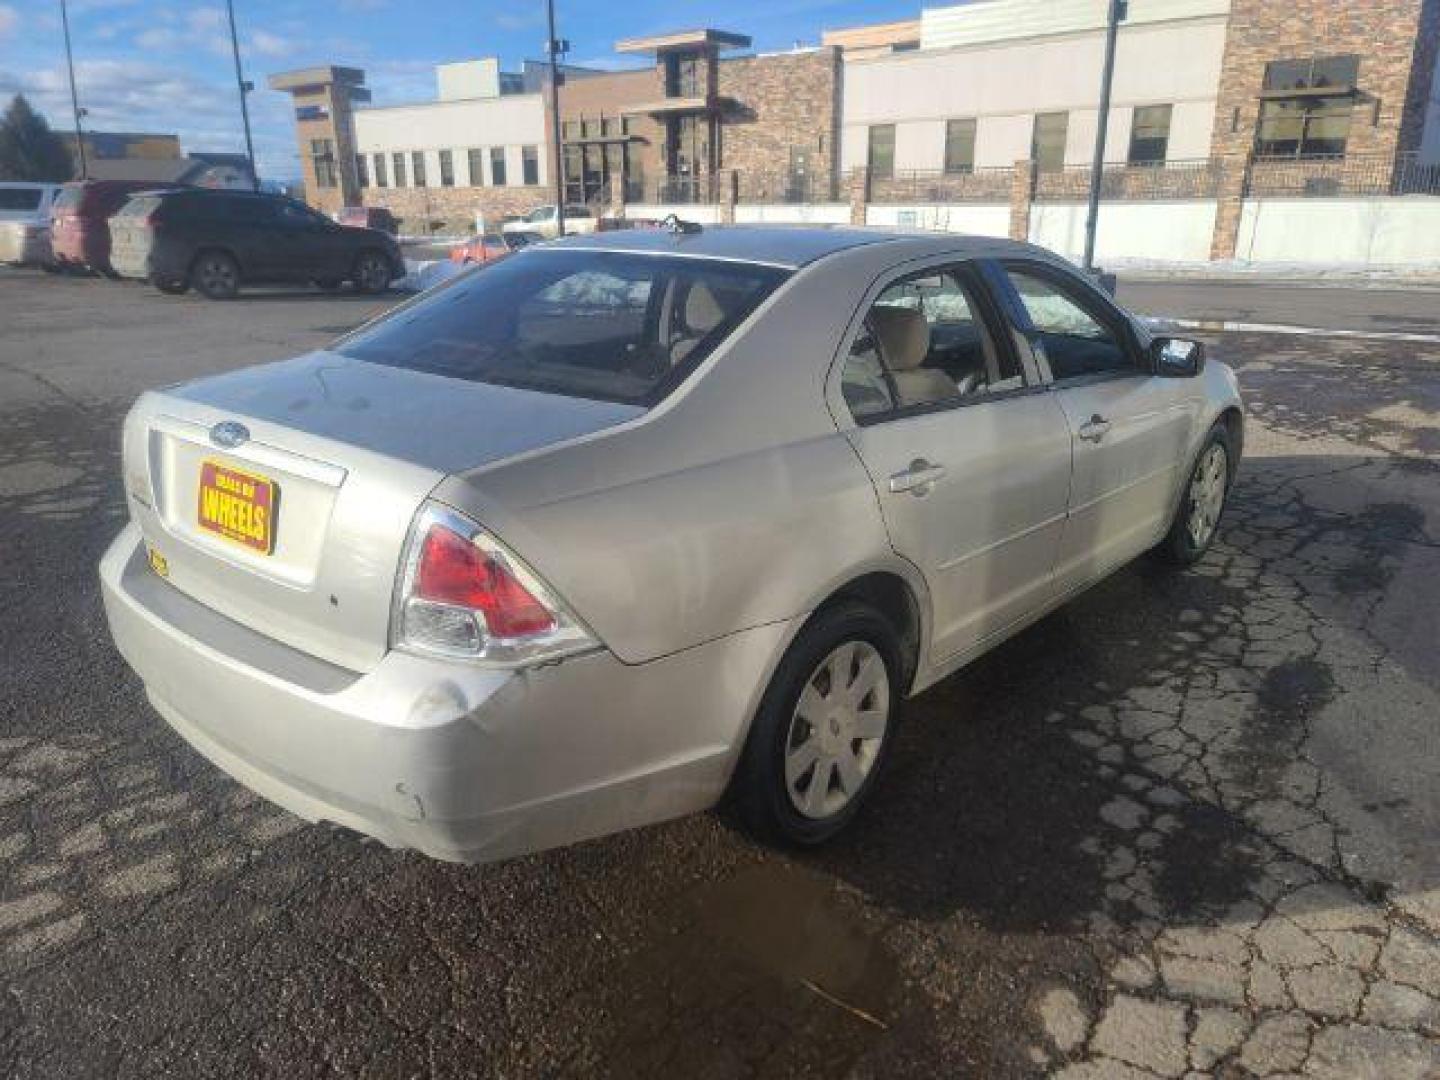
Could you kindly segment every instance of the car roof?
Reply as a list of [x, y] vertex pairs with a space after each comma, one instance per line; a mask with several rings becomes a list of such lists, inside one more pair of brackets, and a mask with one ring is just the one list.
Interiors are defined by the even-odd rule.
[[844, 251], [881, 243], [910, 250], [896, 251], [897, 257], [923, 257], [931, 253], [952, 252], [977, 256], [1011, 254], [1032, 250], [1030, 246], [1003, 239], [937, 232], [889, 230], [854, 226], [705, 226], [689, 232], [658, 228], [625, 229], [570, 237], [542, 245], [547, 249], [588, 249], [636, 253], [677, 254], [756, 263], [795, 269]]

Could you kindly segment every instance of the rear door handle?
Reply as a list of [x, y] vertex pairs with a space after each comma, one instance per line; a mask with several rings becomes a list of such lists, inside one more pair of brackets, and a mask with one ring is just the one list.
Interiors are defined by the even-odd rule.
[[1094, 414], [1091, 419], [1080, 427], [1077, 434], [1080, 439], [1097, 443], [1101, 441], [1111, 428], [1111, 423], [1098, 414]]
[[946, 469], [940, 465], [931, 464], [922, 458], [914, 460], [907, 469], [892, 475], [888, 482], [890, 492], [895, 493], [910, 492], [917, 495], [927, 494], [932, 485], [946, 475]]

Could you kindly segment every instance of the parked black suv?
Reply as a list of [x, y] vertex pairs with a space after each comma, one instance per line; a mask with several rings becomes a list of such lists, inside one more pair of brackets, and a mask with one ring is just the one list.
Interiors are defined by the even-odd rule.
[[380, 293], [405, 272], [402, 256], [394, 238], [378, 230], [342, 226], [292, 198], [264, 193], [196, 189], [136, 194], [111, 220], [111, 265], [120, 276], [149, 281], [165, 293], [179, 294], [192, 287], [212, 300], [235, 297], [241, 284], [268, 282], [313, 282], [323, 288], [336, 288], [347, 279], [364, 293]]

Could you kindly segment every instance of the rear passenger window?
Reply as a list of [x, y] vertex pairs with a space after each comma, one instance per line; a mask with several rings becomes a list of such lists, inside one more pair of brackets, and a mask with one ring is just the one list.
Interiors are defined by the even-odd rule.
[[1138, 370], [1114, 327], [1114, 320], [1104, 314], [1079, 286], [1068, 286], [1049, 274], [1042, 275], [1017, 266], [1007, 266], [1007, 272], [1034, 327], [1033, 341], [1042, 349], [1054, 379], [1061, 380], [1117, 372], [1134, 372]]
[[862, 328], [852, 344], [842, 376], [842, 390], [853, 416], [858, 420], [900, 409], [952, 401], [960, 402], [1023, 387], [1023, 376], [1012, 354], [1000, 346], [980, 312], [976, 296], [962, 268], [937, 268], [906, 276], [886, 287], [869, 309]]

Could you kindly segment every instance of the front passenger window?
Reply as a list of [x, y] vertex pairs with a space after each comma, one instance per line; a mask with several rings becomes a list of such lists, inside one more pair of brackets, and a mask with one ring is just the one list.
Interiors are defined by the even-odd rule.
[[888, 285], [874, 301], [851, 348], [841, 379], [846, 402], [857, 420], [898, 409], [964, 400], [1020, 388], [1024, 385], [1018, 364], [1009, 352], [998, 348], [961, 266], [930, 269], [909, 275]]
[[1049, 363], [1054, 380], [1061, 380], [1105, 373], [1136, 370], [1128, 351], [1118, 337], [1080, 296], [1050, 278], [1016, 267], [1007, 267], [1007, 271], [1034, 328], [1035, 336]]

